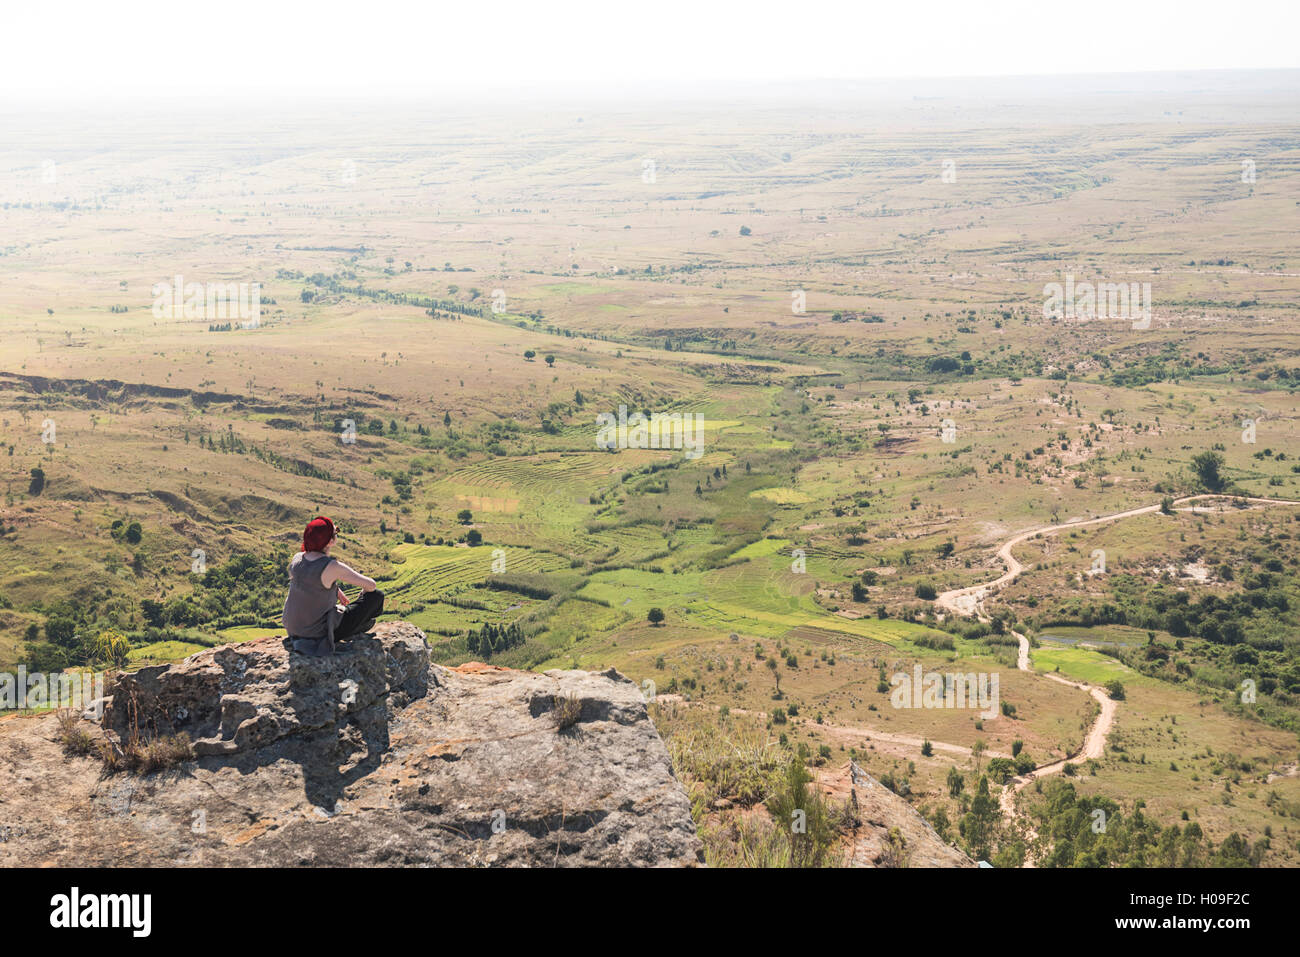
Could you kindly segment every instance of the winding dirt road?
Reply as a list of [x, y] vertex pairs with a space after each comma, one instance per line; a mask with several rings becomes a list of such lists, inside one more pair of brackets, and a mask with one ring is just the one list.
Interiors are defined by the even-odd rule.
[[[992, 582], [944, 592], [935, 599], [938, 607], [958, 615], [989, 620], [983, 612], [983, 600], [1014, 580], [1026, 569], [1012, 554], [1015, 546], [1029, 539], [1065, 530], [1100, 524], [1159, 511], [1162, 505], [1154, 504], [1090, 519], [1067, 522], [1020, 532], [1005, 541], [996, 554], [1006, 566], [1006, 572]], [[1066, 764], [1102, 757], [1119, 703], [1098, 686], [1072, 681], [1055, 674], [1045, 673], [1042, 677], [1088, 692], [1099, 704], [1100, 710], [1079, 751], [1061, 760], [1038, 767], [1024, 776], [1013, 777], [1001, 795], [1000, 806], [1011, 818], [1016, 815], [1015, 795], [1035, 779], [1062, 772]], [[1207, 500], [1223, 503], [1244, 502], [1250, 505], [1300, 505], [1300, 501], [1281, 499], [1206, 494], [1182, 497], [1173, 503], [1174, 511], [1211, 512], [1216, 509], [1187, 504]], [[1017, 666], [1020, 671], [1033, 672], [1028, 638], [1013, 630], [1019, 644]]]
[[[1007, 566], [1007, 571], [995, 580], [984, 584], [948, 591], [939, 595], [935, 601], [938, 606], [954, 613], [969, 617], [979, 613], [981, 603], [988, 595], [1015, 580], [1026, 569], [1013, 555], [1012, 550], [1021, 543], [1035, 537], [1072, 529], [1101, 524], [1159, 511], [1162, 505], [1154, 504], [1090, 519], [1074, 521], [1032, 529], [1018, 533], [1005, 541], [998, 550], [997, 557]], [[1188, 506], [1184, 503], [1210, 499], [1221, 502], [1243, 501], [1253, 505], [1300, 505], [1300, 501], [1280, 499], [1204, 494], [1184, 497], [1175, 501], [1173, 507], [1176, 511], [1199, 512], [1211, 512], [1216, 510], [1197, 506]]]
[[[1118, 701], [1112, 698], [1101, 688], [1082, 682], [1074, 682], [1053, 673], [1045, 673], [1040, 676], [1080, 690], [1086, 690], [1099, 704], [1100, 710], [1079, 751], [1061, 760], [1037, 767], [1026, 775], [1013, 777], [1001, 795], [1000, 806], [1005, 813], [1012, 817], [1016, 816], [1015, 796], [1035, 779], [1062, 772], [1066, 764], [1091, 759], [1102, 759], [1118, 706]], [[1032, 673], [1029, 657], [1029, 641], [1024, 635], [1013, 631], [1019, 642], [1018, 669]]]
[[[1162, 505], [1154, 504], [1097, 517], [1026, 530], [1010, 537], [998, 548], [997, 556], [1006, 566], [1006, 572], [991, 582], [944, 592], [935, 598], [937, 607], [953, 614], [989, 621], [983, 610], [983, 600], [1014, 580], [1026, 569], [1012, 554], [1015, 546], [1032, 538], [1071, 529], [1106, 523], [1159, 511]], [[1063, 772], [1067, 764], [1103, 757], [1118, 708], [1118, 701], [1112, 698], [1100, 687], [1070, 680], [1054, 673], [1040, 673], [1039, 677], [1089, 693], [1099, 705], [1099, 711], [1079, 750], [1065, 758], [1037, 767], [1026, 775], [1013, 777], [1000, 795], [999, 804], [1004, 813], [1014, 819], [1018, 813], [1014, 797], [1035, 779]], [[822, 729], [836, 736], [863, 737], [898, 748], [917, 749], [924, 740], [929, 740], [935, 750], [965, 757], [973, 755], [971, 749], [962, 746], [869, 728], [838, 726], [825, 723]], [[1174, 511], [1213, 512], [1218, 509], [1188, 503], [1207, 501], [1222, 503], [1246, 503], [1252, 506], [1283, 505], [1300, 506], [1297, 500], [1206, 494], [1182, 497], [1173, 503]], [[1029, 640], [1024, 634], [1012, 631], [1018, 642], [1017, 669], [1033, 674]], [[659, 695], [660, 701], [681, 700], [680, 695]], [[995, 752], [986, 752], [985, 757], [1007, 757]], [[1297, 769], [1292, 765], [1286, 773], [1295, 774]], [[1028, 833], [1031, 841], [1036, 834], [1030, 827]], [[1033, 867], [1033, 860], [1027, 860], [1025, 866]]]

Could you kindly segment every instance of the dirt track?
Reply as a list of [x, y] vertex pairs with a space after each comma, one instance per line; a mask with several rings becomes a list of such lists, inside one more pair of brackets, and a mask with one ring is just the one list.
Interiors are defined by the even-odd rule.
[[[992, 582], [944, 592], [937, 597], [936, 604], [950, 613], [988, 620], [983, 613], [983, 601], [992, 593], [1015, 580], [1026, 568], [1012, 554], [1016, 545], [1035, 537], [1159, 511], [1161, 506], [1156, 504], [1123, 511], [1091, 519], [1073, 521], [1020, 532], [1005, 541], [996, 554], [1006, 567], [1006, 572]], [[1102, 758], [1119, 703], [1099, 687], [1066, 679], [1054, 674], [1044, 674], [1043, 677], [1090, 693], [1100, 706], [1099, 714], [1085, 737], [1082, 748], [1074, 755], [1036, 768], [1027, 775], [1014, 777], [1001, 795], [1000, 806], [1011, 818], [1016, 815], [1015, 795], [1035, 779], [1062, 772], [1066, 763]], [[1300, 505], [1293, 500], [1211, 494], [1182, 497], [1173, 503], [1176, 511], [1203, 512], [1213, 510], [1188, 503], [1206, 500], [1221, 502], [1243, 501], [1252, 505]], [[1028, 638], [1013, 631], [1019, 643], [1017, 666], [1020, 671], [1032, 672]]]
[[[1020, 532], [1007, 539], [999, 548], [997, 554], [1008, 570], [992, 582], [944, 592], [937, 597], [936, 605], [952, 614], [989, 620], [983, 612], [983, 600], [1001, 587], [1015, 580], [1026, 568], [1012, 554], [1015, 546], [1034, 537], [1159, 511], [1161, 506], [1157, 504], [1119, 512], [1096, 518], [1063, 523]], [[1015, 796], [1033, 780], [1062, 772], [1067, 764], [1103, 757], [1118, 708], [1118, 701], [1112, 698], [1100, 687], [1067, 679], [1056, 674], [1044, 673], [1039, 677], [1090, 693], [1099, 706], [1099, 712], [1078, 751], [1062, 759], [1037, 767], [1026, 775], [1013, 777], [998, 799], [1002, 811], [1012, 818], [1017, 816]], [[839, 726], [825, 723], [822, 730], [839, 737], [865, 737], [896, 749], [918, 750], [924, 739], [869, 728]], [[1298, 501], [1279, 499], [1214, 495], [1187, 496], [1174, 502], [1177, 511], [1200, 512], [1212, 510], [1187, 503], [1209, 499], [1217, 501], [1245, 501], [1252, 505], [1300, 505]], [[1033, 674], [1029, 640], [1022, 633], [1011, 631], [1018, 641], [1017, 669]], [[936, 751], [967, 757], [972, 755], [971, 748], [928, 739]], [[661, 695], [659, 700], [682, 700], [676, 695]], [[986, 752], [986, 757], [1008, 757], [996, 752]]]
[[[914, 757], [926, 741], [930, 742], [934, 750], [967, 758], [973, 755], [972, 749], [964, 746], [942, 742], [921, 736], [916, 736], [885, 731], [875, 728], [839, 725], [826, 721], [818, 723], [818, 729], [830, 737], [843, 739], [850, 744], [861, 744], [864, 740], [872, 744], [887, 745], [879, 750], [905, 757]], [[683, 706], [706, 707], [718, 710], [721, 706], [696, 702], [687, 702], [680, 694], [658, 694], [656, 700], [662, 703], [675, 703]], [[730, 707], [730, 713], [735, 714], [766, 716], [766, 712]], [[1006, 752], [989, 750], [982, 753], [985, 758], [1012, 757]]]
[[[1018, 533], [1005, 541], [998, 550], [997, 557], [1006, 565], [1007, 571], [995, 580], [984, 584], [946, 591], [937, 597], [936, 603], [940, 608], [969, 617], [978, 614], [980, 604], [990, 593], [1014, 581], [1025, 569], [1012, 553], [1016, 545], [1040, 535], [1053, 534], [1060, 531], [1100, 524], [1159, 511], [1161, 506], [1154, 504], [1085, 520], [1080, 520], [1032, 529]], [[1183, 497], [1174, 502], [1174, 509], [1179, 511], [1198, 512], [1211, 510], [1195, 506], [1186, 506], [1185, 503], [1208, 499], [1219, 501], [1244, 501], [1253, 505], [1283, 504], [1288, 505], [1300, 505], [1298, 501], [1280, 499], [1230, 496], [1209, 494]]]
[[[1088, 691], [1100, 706], [1100, 712], [1086, 736], [1081, 750], [1066, 758], [1036, 768], [1027, 775], [1014, 777], [1009, 786], [1004, 789], [1000, 799], [1000, 805], [1004, 812], [1013, 817], [1016, 813], [1014, 799], [1016, 794], [1035, 779], [1062, 772], [1066, 764], [1091, 759], [1103, 758], [1106, 744], [1119, 704], [1102, 689], [1082, 682], [1074, 682], [1055, 674], [1045, 673], [1043, 677], [1074, 688]], [[1019, 642], [1018, 669], [1024, 671], [1032, 671], [1029, 659], [1029, 642], [1025, 636], [1013, 631]]]

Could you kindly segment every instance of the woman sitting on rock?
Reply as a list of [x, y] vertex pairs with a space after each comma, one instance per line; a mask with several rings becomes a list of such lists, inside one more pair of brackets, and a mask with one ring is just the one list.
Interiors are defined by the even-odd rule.
[[[327, 517], [320, 516], [312, 520], [304, 531], [302, 549], [289, 563], [290, 586], [283, 610], [282, 621], [295, 651], [314, 656], [333, 654], [335, 641], [366, 633], [383, 609], [383, 593], [377, 590], [376, 582], [330, 556], [329, 551], [337, 539], [334, 523]], [[347, 598], [338, 587], [341, 582], [360, 586], [364, 592], [355, 603], [348, 605]]]

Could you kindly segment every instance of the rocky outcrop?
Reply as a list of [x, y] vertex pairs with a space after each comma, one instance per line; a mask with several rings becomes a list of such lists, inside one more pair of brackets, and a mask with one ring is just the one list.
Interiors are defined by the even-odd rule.
[[924, 817], [905, 800], [888, 789], [877, 779], [851, 762], [847, 767], [827, 776], [823, 783], [831, 793], [847, 797], [856, 807], [855, 815], [861, 825], [854, 830], [848, 865], [856, 867], [976, 867], [977, 863], [960, 850], [946, 843]]
[[391, 720], [413, 700], [427, 696], [432, 675], [425, 636], [409, 623], [383, 624], [370, 634], [340, 645], [341, 653], [323, 659], [291, 654], [283, 637], [222, 646], [193, 656], [181, 662], [147, 668], [122, 676], [105, 711], [104, 725], [121, 740], [136, 730], [147, 737], [186, 732], [199, 756], [237, 754], [319, 737], [322, 730], [336, 737], [350, 726], [360, 730], [366, 740], [382, 735]]
[[0, 841], [0, 864], [288, 866], [412, 865], [694, 865], [703, 859], [687, 801], [637, 687], [616, 672], [555, 671], [539, 674], [470, 664], [453, 670], [430, 663], [424, 635], [412, 625], [397, 621], [347, 643], [333, 658], [309, 658], [290, 653], [283, 639], [271, 638], [207, 650], [175, 664], [143, 669], [121, 679], [104, 713], [102, 733], [119, 742], [137, 730], [144, 737], [185, 732], [193, 742], [197, 759], [153, 774], [104, 774], [97, 758], [66, 758], [59, 747], [55, 716], [0, 720], [0, 779], [19, 785], [0, 792], [0, 818], [21, 841]]

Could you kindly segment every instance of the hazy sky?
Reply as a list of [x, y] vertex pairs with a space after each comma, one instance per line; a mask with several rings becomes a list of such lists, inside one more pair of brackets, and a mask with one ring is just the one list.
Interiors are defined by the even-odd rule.
[[989, 75], [1292, 67], [1299, 66], [1300, 0], [1091, 0], [1070, 4], [1044, 0], [854, 0], [758, 0], [722, 3], [709, 0], [475, 0], [394, 3], [384, 0], [279, 4], [271, 0], [230, 0], [218, 3], [155, 2], [4, 3], [0, 31], [6, 40], [0, 62], [0, 98], [15, 100], [106, 94], [287, 93], [422, 95], [544, 87], [582, 87], [594, 93], [698, 87], [710, 81]]

